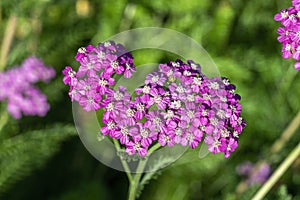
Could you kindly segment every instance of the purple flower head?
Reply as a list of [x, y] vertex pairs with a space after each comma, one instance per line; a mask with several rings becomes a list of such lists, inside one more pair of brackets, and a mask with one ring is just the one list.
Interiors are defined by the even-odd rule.
[[76, 101], [88, 111], [97, 110], [101, 107], [105, 108], [112, 100], [112, 95], [118, 96], [121, 91], [114, 92], [113, 87], [115, 84], [115, 79], [112, 77], [116, 74], [123, 74], [125, 78], [129, 78], [135, 70], [135, 67], [133, 63], [133, 58], [131, 54], [125, 50], [124, 46], [111, 41], [106, 41], [108, 42], [100, 43], [96, 46], [88, 45], [87, 47], [83, 47], [79, 49], [76, 56], [76, 60], [81, 64], [77, 72], [68, 66], [63, 71], [64, 77], [62, 81], [70, 86], [69, 94], [72, 101]]
[[44, 116], [48, 111], [50, 107], [48, 103], [46, 96], [38, 89], [33, 84], [39, 81], [48, 82], [55, 76], [55, 71], [51, 68], [45, 66], [41, 60], [35, 57], [31, 56], [24, 61], [20, 67], [15, 67], [11, 68], [4, 72], [0, 72], [0, 100], [5, 100], [7, 103], [7, 110], [14, 118], [18, 119], [25, 115], [33, 116], [35, 115], [40, 116]]
[[[104, 135], [118, 140], [130, 156], [137, 153], [142, 157], [148, 155], [148, 148], [157, 143], [163, 146], [172, 146], [176, 144], [196, 148], [203, 139], [209, 145], [208, 150], [213, 153], [223, 153], [226, 158], [237, 149], [239, 136], [246, 125], [245, 120], [240, 116], [241, 106], [239, 102], [241, 98], [235, 91], [236, 87], [227, 78], [209, 78], [201, 73], [200, 65], [190, 60], [186, 61], [178, 60], [158, 65], [158, 70], [148, 74], [145, 78], [144, 85], [136, 89], [133, 95], [129, 94], [123, 85], [114, 89], [116, 74], [122, 74], [126, 78], [130, 78], [135, 70], [132, 55], [126, 51], [123, 45], [108, 41], [97, 45], [79, 49], [75, 59], [81, 64], [77, 72], [68, 66], [63, 71], [64, 77], [63, 82], [71, 87], [69, 94], [72, 101], [76, 101], [87, 111], [95, 111], [101, 108], [103, 112], [102, 120], [105, 125], [101, 129]], [[286, 28], [278, 30], [280, 40], [290, 44], [290, 49], [285, 50], [286, 57], [291, 56], [297, 59], [300, 54], [292, 39], [296, 41], [300, 39]], [[284, 18], [279, 18], [289, 26], [294, 23], [294, 17]], [[294, 10], [288, 10], [289, 16], [293, 15]]]
[[282, 42], [282, 57], [286, 59], [292, 58], [296, 60], [300, 60], [300, 8], [300, 4], [298, 0], [293, 0], [292, 3], [292, 7], [285, 9], [281, 10], [280, 13], [279, 13], [274, 16], [274, 20], [279, 21], [281, 24], [283, 26], [278, 28], [277, 32], [279, 35], [277, 39], [281, 44]]
[[252, 163], [248, 161], [245, 162], [237, 166], [236, 170], [238, 174], [243, 176], [246, 178], [246, 182], [250, 185], [257, 184], [262, 184], [267, 181], [271, 173], [271, 169], [269, 164], [265, 162], [260, 163], [255, 165]]

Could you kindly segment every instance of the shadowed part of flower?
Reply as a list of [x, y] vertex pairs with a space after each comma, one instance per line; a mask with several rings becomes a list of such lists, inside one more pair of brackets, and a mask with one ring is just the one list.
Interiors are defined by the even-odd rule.
[[[275, 14], [274, 19], [275, 21], [279, 21], [281, 24], [283, 26], [278, 28], [277, 33], [280, 35], [276, 38], [281, 44], [282, 42], [282, 57], [286, 59], [292, 58], [296, 60], [300, 60], [300, 1], [296, 0], [292, 0], [292, 6], [286, 9], [281, 10], [279, 13]], [[294, 66], [296, 70], [300, 70], [299, 64], [297, 62]]]
[[0, 101], [7, 101], [7, 110], [14, 118], [18, 119], [22, 117], [22, 115], [39, 116], [44, 116], [48, 111], [50, 107], [48, 103], [46, 97], [34, 84], [40, 81], [48, 82], [55, 76], [55, 72], [53, 68], [47, 67], [44, 64], [41, 60], [33, 56], [28, 58], [23, 62], [21, 66], [16, 66], [5, 71], [0, 73]]
[[269, 164], [265, 162], [261, 163], [257, 166], [254, 164], [248, 161], [237, 166], [236, 171], [238, 174], [246, 178], [246, 181], [248, 185], [258, 184], [262, 184], [266, 182], [270, 176], [271, 172], [271, 169]]
[[190, 60], [186, 63], [181, 60], [172, 61], [158, 66], [158, 70], [148, 74], [145, 78], [144, 85], [136, 89], [134, 94], [130, 95], [124, 86], [113, 89], [115, 84], [114, 75], [121, 74], [126, 78], [130, 78], [134, 68], [132, 55], [126, 51], [122, 45], [110, 41], [99, 44], [96, 48], [90, 45], [85, 48], [80, 48], [75, 58], [81, 65], [76, 73], [69, 65], [64, 70], [64, 83], [70, 86], [70, 96], [72, 101], [77, 101], [85, 111], [95, 111], [103, 107], [104, 111], [102, 121], [105, 125], [100, 128], [103, 135], [119, 140], [121, 145], [129, 155], [139, 154], [141, 157], [145, 157], [151, 147], [157, 144], [171, 147], [177, 144], [195, 149], [203, 139], [208, 145], [208, 150], [213, 153], [223, 153], [226, 158], [237, 149], [239, 136], [246, 125], [245, 120], [240, 116], [241, 108], [239, 101], [241, 97], [235, 93], [235, 86], [226, 78], [209, 78], [202, 73], [200, 65]]

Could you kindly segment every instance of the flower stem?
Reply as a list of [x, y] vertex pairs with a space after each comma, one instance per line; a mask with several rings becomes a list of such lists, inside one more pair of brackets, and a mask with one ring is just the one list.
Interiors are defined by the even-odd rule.
[[[130, 173], [131, 171], [126, 161], [120, 158], [121, 162], [123, 166], [124, 170], [125, 171], [128, 178], [129, 182], [131, 182], [133, 178], [132, 177], [131, 173]], [[113, 139], [114, 144], [118, 152], [121, 148], [119, 142], [115, 139]]]
[[[148, 160], [148, 158], [143, 159], [145, 160], [140, 160], [140, 161], [136, 170], [136, 174], [135, 174], [133, 179], [131, 179], [133, 180], [128, 182], [130, 182], [129, 189], [129, 193], [128, 200], [135, 200], [136, 195], [139, 185], [142, 174], [146, 164]], [[157, 143], [149, 149], [147, 158], [148, 156], [149, 158], [151, 154], [156, 150], [162, 146], [158, 143]]]
[[300, 154], [300, 143], [298, 143], [298, 144], [294, 149], [283, 162], [277, 169], [274, 173], [268, 180], [260, 189], [252, 199], [254, 200], [258, 200], [263, 199], [263, 198], [278, 180], [284, 173], [293, 162], [297, 159]]
[[3, 127], [4, 127], [8, 120], [8, 115], [7, 111], [3, 111], [1, 114], [0, 119], [0, 134], [1, 132]]
[[300, 124], [300, 110], [297, 115], [296, 115], [292, 121], [284, 131], [281, 136], [281, 137], [276, 140], [276, 142], [272, 145], [271, 150], [271, 154], [275, 154], [280, 151], [287, 141], [291, 138], [298, 128]]
[[10, 46], [11, 46], [12, 41], [15, 31], [17, 22], [17, 18], [15, 15], [11, 15], [9, 19], [8, 20], [6, 29], [3, 40], [1, 48], [0, 61], [0, 71], [2, 71], [5, 67], [8, 54]]

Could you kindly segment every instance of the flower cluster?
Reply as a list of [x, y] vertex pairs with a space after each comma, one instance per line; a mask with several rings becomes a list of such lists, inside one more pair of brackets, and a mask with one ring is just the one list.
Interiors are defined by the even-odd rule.
[[135, 66], [133, 64], [133, 59], [131, 54], [125, 50], [124, 46], [120, 44], [116, 44], [112, 41], [107, 41], [109, 42], [100, 43], [96, 46], [89, 45], [86, 47], [82, 47], [79, 49], [75, 58], [80, 64], [79, 70], [76, 72], [68, 65], [63, 71], [64, 77], [63, 82], [71, 87], [69, 93], [72, 101], [77, 101], [86, 111], [97, 110], [100, 108], [100, 104], [102, 100], [102, 96], [112, 91], [113, 90], [109, 87], [114, 85], [115, 81], [113, 77], [114, 74], [123, 74], [125, 78], [130, 78], [135, 70]]
[[[75, 72], [68, 66], [63, 72], [65, 75], [64, 82], [71, 86], [70, 95], [72, 99], [78, 101], [83, 108], [88, 111], [104, 108], [104, 112], [102, 121], [105, 125], [101, 128], [102, 135], [107, 135], [111, 138], [117, 139], [126, 148], [126, 152], [130, 155], [138, 153], [142, 157], [147, 156], [149, 148], [158, 143], [162, 146], [172, 146], [176, 144], [192, 148], [196, 148], [202, 140], [209, 145], [208, 150], [213, 153], [224, 153], [225, 157], [229, 157], [231, 152], [235, 151], [238, 145], [238, 138], [246, 124], [244, 120], [240, 117], [241, 109], [239, 102], [241, 97], [235, 93], [235, 86], [226, 78], [209, 78], [201, 73], [200, 66], [192, 61], [184, 62], [180, 60], [172, 61], [158, 66], [158, 70], [147, 75], [143, 85], [135, 90], [133, 95], [129, 94], [124, 86], [120, 86], [116, 89], [112, 89], [115, 83], [112, 76], [114, 72], [118, 74], [123, 73], [126, 68], [122, 65], [117, 67], [112, 67], [111, 64], [114, 60], [104, 57], [103, 60], [110, 60], [110, 64], [99, 67], [104, 70], [99, 75], [94, 71], [90, 74], [80, 66], [79, 71]], [[90, 52], [102, 52], [99, 50], [95, 51], [94, 47], [89, 46], [77, 54], [76, 59], [80, 60], [89, 57]], [[119, 64], [121, 60], [126, 60], [126, 66], [130, 65], [131, 71], [134, 71], [134, 68], [131, 55], [129, 53], [121, 55], [121, 58], [116, 58]], [[102, 77], [106, 79], [106, 85], [101, 89], [99, 84]], [[97, 64], [102, 62], [97, 61], [91, 64], [90, 69], [95, 69]], [[81, 81], [77, 77], [84, 77]], [[96, 53], [91, 53], [93, 58]], [[89, 106], [87, 102], [92, 102]], [[122, 69], [117, 71], [118, 67]], [[104, 47], [101, 43], [100, 47]]]
[[271, 169], [269, 164], [265, 162], [258, 164], [260, 165], [254, 166], [256, 165], [252, 163], [248, 161], [238, 166], [236, 170], [239, 175], [244, 176], [248, 179], [246, 181], [249, 185], [258, 184], [263, 184], [269, 177], [271, 173]]
[[[296, 60], [300, 60], [300, 1], [298, 0], [292, 0], [292, 7], [290, 7], [286, 9], [281, 10], [280, 13], [276, 14], [274, 17], [275, 20], [281, 22], [282, 26], [278, 28], [277, 33], [279, 34], [278, 38], [277, 38], [280, 43], [282, 43], [282, 57], [286, 59], [292, 58]], [[300, 70], [300, 62], [296, 62], [294, 66], [296, 70]]]
[[34, 86], [35, 83], [39, 81], [47, 82], [51, 80], [55, 75], [55, 71], [51, 68], [45, 66], [43, 62], [39, 59], [35, 57], [29, 57], [24, 61], [20, 67], [14, 67], [4, 72], [0, 72], [0, 101], [7, 100], [7, 109], [10, 114], [16, 119], [21, 118], [22, 114], [25, 115], [33, 115], [44, 116], [50, 108], [46, 97], [39, 89]]

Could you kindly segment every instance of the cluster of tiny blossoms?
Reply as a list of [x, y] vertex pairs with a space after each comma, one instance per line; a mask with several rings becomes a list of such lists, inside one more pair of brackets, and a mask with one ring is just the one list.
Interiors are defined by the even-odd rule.
[[76, 72], [68, 65], [63, 71], [64, 77], [63, 82], [70, 86], [69, 96], [70, 96], [72, 101], [76, 101], [87, 111], [96, 110], [100, 109], [100, 102], [102, 101], [102, 97], [111, 92], [112, 92], [111, 86], [115, 85], [115, 81], [113, 77], [114, 74], [124, 74], [124, 78], [130, 78], [135, 70], [135, 66], [133, 64], [133, 60], [132, 55], [125, 50], [124, 46], [120, 44], [116, 44], [112, 41], [107, 41], [109, 42], [100, 43], [96, 46], [88, 45], [87, 47], [83, 47], [79, 49], [75, 58], [80, 64], [79, 70]]
[[[246, 124], [244, 120], [240, 117], [241, 109], [241, 105], [239, 104], [240, 96], [234, 92], [235, 86], [229, 82], [228, 78], [209, 78], [202, 74], [200, 70], [200, 66], [192, 61], [184, 62], [180, 60], [172, 61], [168, 63], [159, 65], [158, 70], [147, 75], [143, 86], [136, 89], [133, 95], [129, 94], [124, 86], [120, 86], [113, 90], [114, 80], [111, 76], [115, 72], [121, 74], [128, 78], [125, 74], [128, 68], [130, 72], [134, 71], [134, 67], [131, 54], [125, 53], [111, 61], [105, 66], [101, 66], [102, 59], [106, 61], [109, 58], [101, 57], [101, 62], [92, 63], [89, 69], [95, 69], [95, 63], [100, 64], [102, 71], [99, 75], [95, 72], [88, 74], [85, 70], [82, 74], [81, 65], [78, 72], [74, 72], [69, 66], [63, 72], [65, 76], [63, 81], [71, 86], [70, 95], [72, 99], [78, 101], [83, 108], [88, 111], [104, 108], [104, 112], [102, 121], [105, 125], [101, 128], [102, 135], [107, 135], [111, 138], [117, 139], [126, 148], [126, 152], [130, 155], [138, 153], [142, 157], [146, 156], [150, 147], [158, 143], [162, 146], [172, 146], [176, 144], [196, 148], [204, 137], [204, 142], [208, 144], [208, 150], [213, 153], [218, 153], [223, 152], [225, 157], [229, 157], [231, 152], [235, 151], [238, 145], [238, 138]], [[88, 47], [84, 49], [80, 49], [76, 57], [81, 59], [96, 55], [94, 47]], [[104, 77], [106, 81], [105, 88], [100, 89], [102, 81]], [[112, 71], [108, 75], [104, 75], [108, 69]], [[115, 60], [117, 60], [118, 65], [112, 66]], [[106, 45], [101, 43], [98, 47], [103, 47]], [[125, 64], [118, 60], [126, 60]], [[121, 66], [119, 73], [116, 69]], [[80, 81], [78, 77], [84, 77]], [[92, 102], [88, 106], [86, 102]]]
[[[300, 0], [292, 0], [292, 7], [290, 7], [286, 9], [281, 10], [280, 13], [276, 14], [274, 17], [275, 20], [280, 22], [284, 26], [278, 28], [277, 33], [279, 34], [278, 38], [277, 38], [280, 43], [282, 43], [282, 57], [286, 59], [292, 58], [296, 60], [300, 60]], [[296, 70], [300, 70], [300, 62], [296, 62], [294, 66]]]
[[258, 165], [255, 165], [255, 164], [248, 161], [245, 162], [237, 166], [236, 170], [238, 174], [245, 177], [246, 178], [246, 182], [248, 185], [261, 184], [265, 183], [268, 179], [269, 178], [271, 173], [271, 169], [270, 165], [266, 162], [263, 162]]
[[22, 117], [22, 115], [32, 115], [44, 116], [50, 108], [46, 97], [39, 89], [34, 86], [35, 83], [39, 81], [47, 82], [51, 80], [55, 75], [55, 71], [51, 68], [45, 66], [43, 62], [39, 59], [33, 56], [28, 58], [24, 61], [20, 67], [15, 67], [11, 68], [4, 72], [0, 72], [0, 101], [6, 100], [7, 104], [7, 110], [14, 118], [18, 119]]

